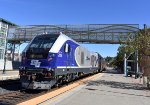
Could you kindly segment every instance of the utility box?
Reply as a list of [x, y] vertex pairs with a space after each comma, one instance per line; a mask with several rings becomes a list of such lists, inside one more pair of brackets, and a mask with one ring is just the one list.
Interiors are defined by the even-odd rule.
[[126, 68], [127, 72], [127, 76], [130, 75], [128, 76], [132, 76], [133, 72], [131, 68], [131, 66], [127, 66], [127, 70]]

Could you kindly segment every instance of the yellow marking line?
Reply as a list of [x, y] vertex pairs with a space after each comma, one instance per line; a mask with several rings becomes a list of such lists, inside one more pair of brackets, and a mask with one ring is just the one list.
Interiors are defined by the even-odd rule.
[[[58, 96], [50, 98], [50, 99], [43, 101], [45, 102], [40, 103], [41, 105], [45, 105], [50, 104], [64, 97], [65, 96], [66, 96], [72, 92], [76, 90], [76, 88], [80, 86], [77, 86], [77, 87], [70, 90], [69, 90], [62, 94], [59, 94]], [[102, 72], [100, 75], [91, 79], [91, 80], [95, 80], [102, 76], [103, 76]], [[88, 82], [87, 80], [86, 82]], [[81, 83], [81, 85], [82, 85], [82, 84]], [[47, 102], [46, 103], [46, 101], [47, 101]]]
[[[68, 96], [66, 95], [71, 94], [69, 93], [75, 91], [76, 88], [74, 88], [72, 89], [67, 91], [63, 93], [58, 95], [59, 96], [56, 96], [44, 101], [41, 103], [38, 104], [47, 105], [47, 103], [50, 104], [53, 102], [54, 102], [64, 97], [64, 96]], [[46, 102], [47, 101], [49, 102]]]
[[100, 73], [89, 77], [87, 77], [81, 80], [79, 80], [69, 85], [58, 89], [48, 93], [44, 95], [39, 96], [35, 98], [29, 100], [18, 104], [16, 105], [28, 105], [33, 104], [31, 105], [36, 105], [45, 101], [53, 98], [66, 92], [71, 90], [80, 85], [83, 84], [87, 83], [89, 80], [92, 80], [99, 76], [102, 76], [103, 74], [104, 73]]

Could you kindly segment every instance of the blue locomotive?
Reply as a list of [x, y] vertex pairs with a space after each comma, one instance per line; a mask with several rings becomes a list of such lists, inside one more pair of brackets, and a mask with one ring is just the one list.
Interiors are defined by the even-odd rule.
[[80, 46], [77, 42], [65, 35], [61, 33], [59, 34], [48, 34], [38, 35], [34, 38], [32, 40], [24, 50], [23, 49], [22, 56], [22, 60], [19, 72], [20, 72], [20, 80], [22, 84], [22, 87], [26, 89], [50, 89], [52, 86], [61, 84], [62, 82], [66, 82], [74, 79], [81, 76], [82, 75], [102, 71], [103, 67], [103, 59], [100, 54], [93, 52], [88, 51], [87, 49], [82, 46]]

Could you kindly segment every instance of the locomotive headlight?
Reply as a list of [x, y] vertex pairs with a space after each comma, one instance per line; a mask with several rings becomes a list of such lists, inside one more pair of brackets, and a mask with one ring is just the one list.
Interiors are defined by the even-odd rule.
[[51, 77], [52, 75], [49, 71], [47, 74], [47, 77]]
[[34, 75], [32, 75], [32, 80], [35, 80], [36, 78], [36, 76]]

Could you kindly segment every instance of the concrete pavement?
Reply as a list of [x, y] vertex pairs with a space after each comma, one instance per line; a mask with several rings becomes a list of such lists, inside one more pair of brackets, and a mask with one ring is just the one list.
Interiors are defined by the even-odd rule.
[[10, 80], [19, 79], [20, 78], [19, 73], [19, 71], [5, 71], [4, 75], [2, 70], [1, 72], [0, 70], [0, 81], [6, 80]]
[[63, 94], [59, 96], [52, 99], [48, 100], [45, 102], [41, 103], [41, 105], [150, 105], [150, 90], [143, 86], [141, 80], [139, 79], [134, 79], [134, 77], [124, 77], [123, 74], [117, 74], [117, 72], [112, 70], [110, 70], [105, 73], [104, 74], [103, 76], [91, 81], [86, 84], [80, 86], [70, 92], [70, 91]]

